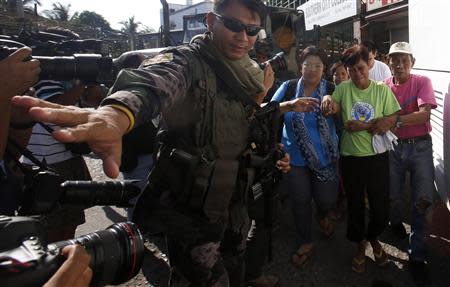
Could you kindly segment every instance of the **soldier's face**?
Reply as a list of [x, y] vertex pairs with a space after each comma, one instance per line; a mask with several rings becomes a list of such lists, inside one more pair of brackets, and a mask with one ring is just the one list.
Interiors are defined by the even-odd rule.
[[[215, 45], [224, 56], [231, 60], [238, 60], [245, 56], [253, 46], [257, 38], [257, 35], [248, 35], [252, 28], [261, 25], [261, 19], [257, 14], [251, 11], [241, 4], [236, 1], [232, 1], [219, 16], [213, 13], [209, 13], [207, 17], [208, 29], [213, 32], [213, 41]], [[239, 32], [235, 32], [226, 27], [224, 23], [226, 21], [234, 21], [239, 27], [239, 22], [251, 28], [249, 29], [244, 29]]]

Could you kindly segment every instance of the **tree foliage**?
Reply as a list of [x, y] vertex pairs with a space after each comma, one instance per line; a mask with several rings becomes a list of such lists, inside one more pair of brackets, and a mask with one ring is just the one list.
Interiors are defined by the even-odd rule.
[[71, 4], [66, 5], [66, 6], [62, 4], [59, 2], [52, 4], [52, 9], [43, 11], [44, 14], [50, 19], [54, 20], [67, 22], [71, 19], [70, 14], [70, 10]]
[[135, 21], [135, 17], [133, 16], [124, 21], [121, 21], [120, 24], [123, 25], [121, 31], [125, 33], [129, 38], [130, 50], [134, 50], [136, 46], [136, 36], [139, 25], [141, 25], [141, 22], [137, 21]]
[[101, 15], [95, 12], [86, 10], [79, 13], [75, 13], [71, 20], [74, 24], [86, 25], [87, 26], [98, 28], [103, 31], [110, 31], [112, 30], [109, 22]]

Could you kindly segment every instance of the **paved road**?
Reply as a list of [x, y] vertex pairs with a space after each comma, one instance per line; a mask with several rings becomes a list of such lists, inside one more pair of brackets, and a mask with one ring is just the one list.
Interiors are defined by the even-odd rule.
[[[341, 287], [372, 286], [376, 287], [391, 286], [399, 287], [414, 286], [409, 274], [407, 264], [407, 241], [397, 241], [387, 231], [381, 239], [391, 260], [389, 265], [385, 268], [380, 268], [374, 264], [371, 250], [367, 250], [367, 272], [361, 275], [353, 273], [350, 268], [351, 257], [354, 246], [345, 239], [345, 220], [336, 222], [336, 231], [333, 237], [327, 240], [320, 235], [317, 224], [313, 227], [315, 247], [314, 259], [309, 266], [303, 270], [295, 269], [290, 263], [290, 256], [295, 249], [295, 233], [288, 203], [281, 205], [280, 224], [274, 234], [274, 261], [266, 265], [266, 272], [276, 274], [282, 278], [282, 287], [327, 287], [334, 286]], [[450, 213], [441, 205], [437, 205], [433, 214], [430, 214], [430, 218], [433, 223], [429, 229], [428, 243], [431, 251], [431, 257], [429, 261], [432, 281], [429, 286], [450, 287]], [[168, 265], [167, 257], [150, 241], [147, 249], [142, 272], [132, 280], [119, 286], [148, 286], [163, 287], [167, 286]], [[110, 207], [96, 207], [86, 210], [86, 218], [87, 222], [78, 228], [77, 233], [79, 235], [105, 228], [114, 222], [125, 220], [125, 212], [121, 209]], [[99, 161], [88, 157], [88, 164], [95, 180], [105, 180]], [[162, 240], [151, 240], [157, 242]]]

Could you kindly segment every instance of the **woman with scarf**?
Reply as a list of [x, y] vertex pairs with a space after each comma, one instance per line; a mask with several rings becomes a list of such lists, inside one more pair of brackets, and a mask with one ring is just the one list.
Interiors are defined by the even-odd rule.
[[[312, 225], [312, 200], [314, 200], [317, 210], [317, 215], [320, 228], [325, 237], [330, 237], [333, 233], [334, 228], [327, 218], [327, 214], [334, 207], [338, 189], [337, 163], [338, 159], [338, 140], [334, 123], [332, 117], [325, 118], [318, 107], [324, 96], [331, 94], [335, 87], [323, 78], [327, 62], [327, 56], [323, 50], [310, 45], [299, 54], [298, 61], [299, 68], [302, 76], [298, 79], [284, 82], [277, 91], [271, 101], [280, 102], [280, 109], [284, 116], [284, 124], [282, 138], [282, 142], [291, 160], [291, 170], [283, 180], [283, 186], [290, 194], [295, 222], [299, 240], [298, 248], [292, 257], [292, 264], [299, 268], [306, 265], [311, 257], [313, 249], [311, 225]], [[309, 112], [307, 108], [308, 104], [299, 104], [314, 98], [316, 108]]]

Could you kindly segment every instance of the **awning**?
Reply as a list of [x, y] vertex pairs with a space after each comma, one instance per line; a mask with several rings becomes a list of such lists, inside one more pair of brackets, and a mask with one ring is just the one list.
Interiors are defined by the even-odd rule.
[[407, 11], [408, 7], [408, 5], [407, 3], [402, 5], [397, 6], [387, 9], [369, 14], [365, 16], [365, 20], [367, 21], [371, 21], [388, 16], [396, 14], [402, 12]]

